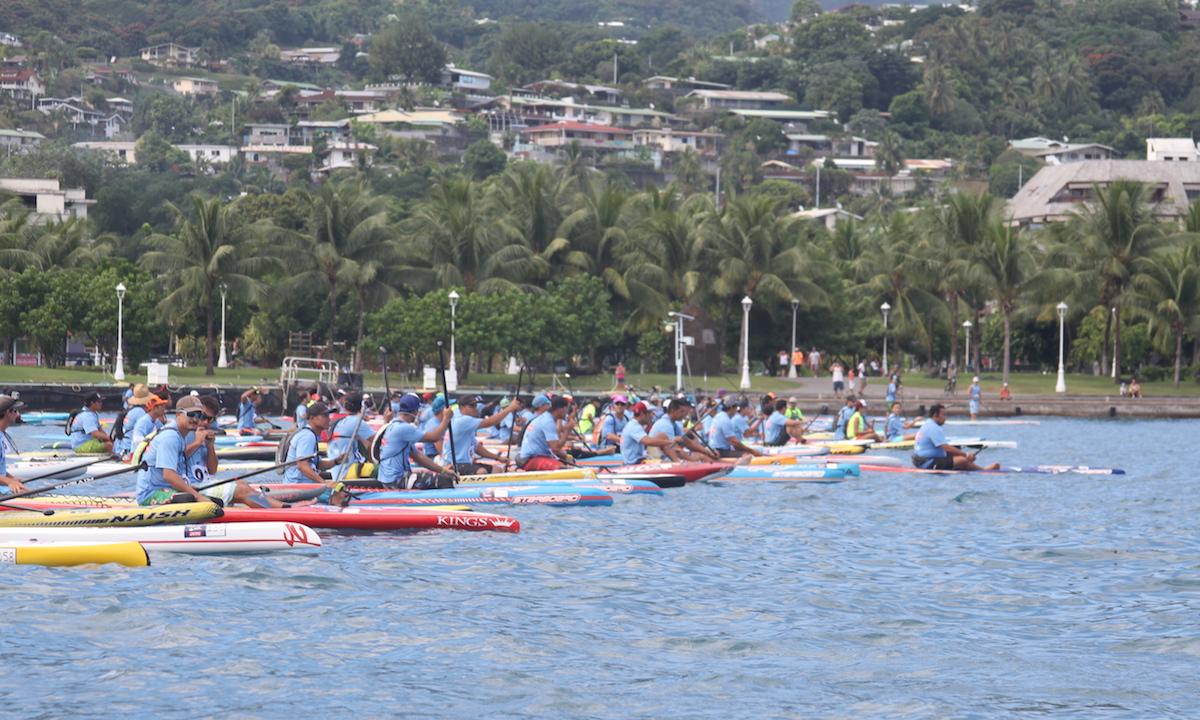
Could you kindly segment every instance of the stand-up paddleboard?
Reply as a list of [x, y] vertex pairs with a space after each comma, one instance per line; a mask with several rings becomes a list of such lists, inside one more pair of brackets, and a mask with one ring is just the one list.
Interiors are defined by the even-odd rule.
[[[956, 447], [976, 449], [984, 448], [995, 449], [1016, 449], [1017, 443], [1013, 441], [990, 441], [983, 438], [971, 437], [947, 438], [947, 443]], [[905, 450], [912, 450], [915, 446], [915, 439], [883, 443], [870, 443], [870, 449]]]
[[46, 566], [51, 567], [106, 564], [113, 563], [133, 567], [144, 567], [150, 564], [146, 550], [136, 542], [86, 543], [28, 541], [0, 541], [0, 565], [13, 564]]
[[868, 455], [864, 454], [849, 456], [818, 456], [797, 458], [794, 464], [782, 466], [780, 467], [804, 467], [810, 465], [823, 465], [829, 463], [840, 465], [856, 465], [861, 467], [867, 465], [891, 465], [899, 467], [912, 466], [908, 458], [902, 458], [891, 455]]
[[467, 489], [374, 491], [357, 494], [350, 501], [350, 506], [359, 506], [477, 504], [547, 505], [556, 506], [611, 506], [614, 498], [605, 492], [586, 487], [547, 484], [514, 491], [484, 487]]
[[140, 527], [70, 528], [53, 527], [21, 528], [0, 528], [0, 544], [10, 541], [43, 541], [85, 543], [137, 542], [150, 551], [198, 554], [265, 552], [294, 549], [308, 549], [320, 547], [322, 542], [313, 529], [300, 523], [290, 522], [255, 522], [234, 524], [214, 523]]
[[520, 522], [515, 519], [493, 514], [419, 507], [390, 508], [386, 507], [335, 507], [324, 505], [304, 506], [306, 507], [271, 509], [227, 508], [224, 515], [212, 523], [277, 522], [298, 522], [310, 527], [328, 530], [385, 531], [410, 530], [447, 529], [474, 531], [493, 531], [515, 533], [520, 531]]
[[745, 480], [775, 482], [838, 482], [844, 480], [847, 476], [847, 471], [840, 468], [810, 467], [785, 469], [766, 467], [739, 466], [734, 468], [730, 473], [718, 480], [741, 481]]
[[1003, 466], [996, 470], [943, 470], [916, 468], [911, 466], [888, 466], [862, 465], [862, 470], [867, 471], [896, 472], [908, 472], [922, 474], [1064, 474], [1121, 475], [1126, 474], [1125, 470], [1118, 468], [1104, 468], [1100, 467], [1060, 465], [1056, 466]]
[[39, 425], [57, 423], [65, 423], [69, 416], [68, 412], [29, 411], [31, 412], [21, 412], [21, 419], [24, 424]]
[[25, 480], [31, 478], [37, 478], [47, 480], [65, 480], [80, 476], [89, 470], [94, 473], [100, 473], [93, 468], [104, 463], [95, 463], [95, 458], [77, 458], [66, 462], [32, 460], [24, 460], [6, 463], [9, 475]]
[[[50, 515], [37, 511], [30, 512], [17, 510], [0, 513], [0, 527], [70, 527], [137, 526], [182, 523], [197, 523], [220, 517], [223, 509], [213, 503], [180, 503], [153, 506], [114, 507], [110, 508], [90, 508], [62, 507], [49, 509]], [[35, 503], [25, 502], [21, 499], [13, 502], [22, 506], [39, 507]]]
[[[660, 462], [624, 466], [608, 469], [608, 474], [619, 475], [638, 475], [664, 473], [683, 476], [687, 482], [694, 482], [700, 480], [708, 479], [726, 474], [734, 466], [724, 463], [682, 463]], [[606, 473], [601, 473], [597, 476], [602, 479], [606, 477]]]

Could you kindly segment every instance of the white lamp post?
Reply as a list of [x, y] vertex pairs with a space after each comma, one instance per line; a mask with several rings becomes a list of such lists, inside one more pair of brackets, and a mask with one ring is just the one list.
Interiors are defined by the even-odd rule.
[[965, 329], [966, 336], [965, 340], [964, 369], [965, 370], [971, 367], [970, 340], [972, 324], [970, 320], [963, 321], [963, 326]]
[[221, 293], [222, 301], [221, 331], [220, 350], [218, 364], [218, 368], [228, 368], [228, 363], [226, 349], [226, 305], [227, 285], [223, 280], [219, 287]]
[[797, 348], [796, 341], [797, 319], [797, 310], [800, 302], [797, 298], [793, 297], [791, 303], [793, 314], [793, 323], [791, 349], [789, 357], [787, 362], [789, 367], [788, 377], [792, 379], [797, 379], [797, 374], [796, 367], [794, 361]]
[[887, 353], [888, 350], [887, 333], [889, 312], [891, 308], [890, 304], [885, 301], [880, 307], [883, 315], [884, 321], [883, 359], [883, 369], [886, 376], [890, 377], [890, 369], [888, 364]]
[[[1111, 371], [1111, 377], [1115, 379], [1118, 377], [1118, 362], [1116, 350], [1117, 346], [1117, 337], [1119, 334], [1119, 327], [1116, 327], [1113, 336], [1113, 349]], [[1117, 325], [1117, 309], [1115, 306], [1111, 309], [1114, 325]]]
[[449, 374], [454, 378], [453, 383], [456, 390], [457, 382], [457, 371], [455, 346], [456, 322], [456, 307], [460, 296], [456, 291], [452, 290], [448, 297], [451, 309], [451, 346], [450, 351]]
[[1060, 340], [1058, 374], [1055, 391], [1061, 393], [1065, 393], [1066, 389], [1065, 383], [1064, 366], [1064, 320], [1068, 305], [1061, 301], [1056, 307], [1060, 328], [1059, 327]]
[[114, 380], [123, 381], [125, 378], [123, 352], [123, 299], [126, 292], [126, 287], [120, 282], [116, 287], [119, 306], [118, 317], [118, 335], [114, 376]]
[[677, 373], [676, 384], [676, 392], [683, 392], [682, 376], [685, 359], [685, 348], [690, 338], [685, 337], [683, 323], [685, 319], [694, 320], [694, 316], [689, 316], [676, 312], [670, 312], [669, 316], [673, 317], [674, 321], [667, 324], [668, 329], [674, 333], [675, 353], [675, 361]]
[[747, 296], [741, 302], [744, 310], [743, 329], [742, 376], [740, 386], [743, 390], [751, 389], [748, 353], [749, 334], [748, 331], [749, 311], [753, 303], [752, 299]]

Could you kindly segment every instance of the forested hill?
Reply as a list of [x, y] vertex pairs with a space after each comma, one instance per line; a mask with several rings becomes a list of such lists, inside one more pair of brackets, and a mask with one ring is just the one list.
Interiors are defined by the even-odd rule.
[[[125, 0], [1, 0], [0, 5], [0, 30], [27, 37], [44, 30], [107, 54], [125, 55], [143, 46], [169, 40], [193, 46], [212, 44], [226, 51], [244, 46], [261, 30], [268, 27], [275, 41], [283, 45], [297, 45], [313, 42], [332, 43], [355, 34], [373, 32], [386, 15], [403, 11], [402, 5], [386, 0]], [[708, 37], [771, 18], [785, 20], [791, 7], [790, 0], [573, 0], [565, 2], [541, 0], [463, 0], [459, 2], [423, 3], [445, 14], [476, 18], [567, 21], [595, 26], [602, 22], [624, 22], [626, 27], [614, 28], [615, 36], [627, 31], [633, 38], [648, 29], [670, 25], [693, 37]]]

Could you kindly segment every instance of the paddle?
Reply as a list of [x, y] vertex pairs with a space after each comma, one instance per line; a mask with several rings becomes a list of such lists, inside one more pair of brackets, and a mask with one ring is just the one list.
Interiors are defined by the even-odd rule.
[[197, 491], [201, 491], [227, 483], [240, 481], [246, 478], [265, 473], [269, 471], [306, 461], [319, 457], [319, 453], [305, 456], [269, 467], [258, 469], [235, 477], [217, 481], [199, 487], [193, 488]]
[[[138, 470], [144, 470], [149, 466], [143, 460], [141, 463], [107, 473], [63, 481], [40, 488], [0, 497], [0, 504], [25, 497], [28, 497], [63, 487], [85, 483], [118, 475]], [[46, 515], [52, 514], [54, 510], [44, 511]]]
[[[512, 416], [512, 424], [506, 444], [505, 455], [505, 464], [502, 469], [502, 472], [508, 472], [509, 464], [515, 464], [511, 458], [511, 448], [516, 426], [517, 414], [515, 411]], [[514, 398], [520, 399], [521, 382], [523, 378], [524, 362], [519, 367], [518, 381]]]
[[392, 397], [390, 386], [388, 371], [387, 351], [384, 346], [380, 346], [379, 349], [382, 356], [383, 365], [382, 369], [385, 386], [386, 400], [388, 407], [391, 407]]
[[[446, 402], [446, 408], [450, 409], [450, 399], [445, 372], [444, 345], [442, 341], [438, 341], [437, 345], [439, 354], [439, 368], [442, 382], [443, 392], [443, 396]], [[453, 419], [451, 419], [451, 424], [448, 431], [451, 453], [450, 471], [457, 476], [456, 465], [458, 456], [455, 447], [454, 431], [452, 425]]]

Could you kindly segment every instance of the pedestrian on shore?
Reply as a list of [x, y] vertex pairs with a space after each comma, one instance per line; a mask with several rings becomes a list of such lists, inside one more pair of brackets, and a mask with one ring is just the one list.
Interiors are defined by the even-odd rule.
[[1129, 390], [1129, 398], [1142, 398], [1141, 387], [1136, 376], [1131, 379]]
[[980, 380], [978, 376], [974, 376], [972, 384], [969, 390], [969, 397], [970, 415], [971, 421], [976, 421], [977, 417], [982, 401], [981, 389], [979, 385]]
[[779, 372], [779, 376], [782, 377], [786, 376], [790, 358], [789, 353], [785, 350], [781, 350], [778, 355]]
[[841, 399], [845, 388], [844, 379], [844, 371], [840, 362], [835, 360], [831, 365], [831, 370], [833, 393], [835, 399]]
[[792, 357], [792, 364], [794, 367], [798, 376], [802, 375], [805, 359], [805, 355], [803, 351], [798, 348], [793, 348]]
[[809, 353], [808, 358], [809, 367], [813, 377], [818, 377], [821, 363], [822, 355], [815, 347], [812, 347]]
[[615, 371], [615, 378], [614, 391], [622, 390], [626, 390], [626, 368], [622, 362], [618, 362]]

